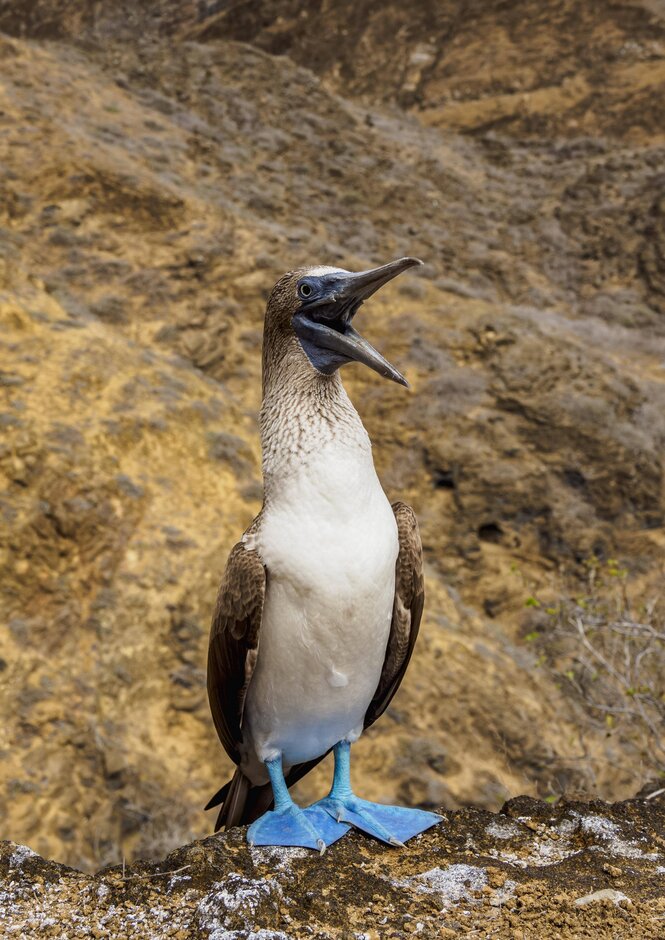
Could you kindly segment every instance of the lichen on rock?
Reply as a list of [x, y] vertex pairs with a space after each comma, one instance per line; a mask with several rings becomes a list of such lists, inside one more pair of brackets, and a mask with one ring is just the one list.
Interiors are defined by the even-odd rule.
[[[660, 935], [665, 909], [665, 805], [656, 801], [636, 800], [620, 804], [544, 803], [524, 798], [508, 802], [497, 816], [480, 810], [443, 811], [444, 823], [413, 839], [407, 847], [394, 850], [358, 834], [348, 835], [322, 855], [300, 849], [248, 847], [243, 829], [181, 847], [160, 862], [139, 862], [87, 875], [43, 859], [25, 847], [3, 842], [0, 854], [0, 930], [3, 936], [77, 938], [206, 938], [210, 940], [365, 940], [467, 936], [507, 938], [545, 935], [555, 929], [562, 940], [592, 936], [601, 940], [620, 937], [650, 940]], [[644, 851], [626, 856], [625, 846], [642, 846]]]

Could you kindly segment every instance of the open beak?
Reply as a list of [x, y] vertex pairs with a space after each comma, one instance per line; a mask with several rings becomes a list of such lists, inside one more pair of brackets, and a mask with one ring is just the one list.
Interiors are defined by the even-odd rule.
[[[408, 383], [402, 374], [383, 357], [376, 349], [353, 328], [351, 321], [362, 303], [388, 282], [408, 268], [423, 264], [417, 258], [405, 257], [373, 269], [357, 273], [336, 271], [321, 278], [323, 288], [310, 303], [306, 303], [294, 319], [295, 330], [311, 360], [320, 368], [319, 362], [330, 363], [330, 367], [322, 370], [331, 372], [346, 362], [355, 361], [363, 363], [384, 377], [408, 387]], [[316, 357], [309, 351], [313, 347], [316, 351]]]

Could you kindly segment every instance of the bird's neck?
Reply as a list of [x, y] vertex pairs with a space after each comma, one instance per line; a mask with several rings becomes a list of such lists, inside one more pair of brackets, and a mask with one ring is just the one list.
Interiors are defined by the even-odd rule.
[[260, 415], [260, 426], [263, 460], [264, 489], [267, 498], [272, 488], [285, 476], [302, 471], [317, 458], [322, 449], [332, 445], [358, 452], [361, 457], [371, 459], [371, 445], [366, 431], [344, 388], [338, 371], [329, 376], [319, 373], [296, 358], [284, 357], [277, 366], [264, 376], [264, 395]]

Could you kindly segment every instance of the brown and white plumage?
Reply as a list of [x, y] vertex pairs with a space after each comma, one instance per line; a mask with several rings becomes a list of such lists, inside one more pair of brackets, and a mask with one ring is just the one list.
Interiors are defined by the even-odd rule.
[[263, 353], [263, 399], [260, 418], [265, 504], [229, 557], [212, 622], [208, 661], [208, 693], [215, 727], [226, 752], [239, 767], [234, 776], [207, 805], [222, 805], [216, 828], [249, 822], [269, 808], [272, 797], [265, 766], [279, 759], [289, 786], [309, 771], [340, 741], [352, 742], [385, 711], [404, 676], [418, 632], [424, 601], [421, 545], [415, 514], [404, 502], [390, 506], [376, 476], [367, 434], [340, 381], [339, 366], [353, 359], [404, 385], [405, 379], [351, 327], [351, 321], [360, 304], [386, 281], [418, 261], [404, 259], [359, 275], [331, 268], [313, 268], [292, 272], [278, 282], [267, 304]]
[[[256, 551], [237, 543], [229, 557], [212, 621], [208, 658], [208, 695], [217, 733], [229, 757], [237, 764], [240, 760], [243, 712], [247, 689], [257, 661], [266, 584], [269, 575]], [[400, 685], [410, 660], [418, 633], [424, 604], [424, 587], [421, 542], [415, 512], [402, 501], [392, 505], [398, 529], [399, 552], [396, 564], [395, 592], [389, 638], [380, 680], [365, 716], [364, 727], [368, 728], [383, 714]], [[210, 808], [224, 801], [214, 830], [250, 822], [270, 805], [272, 797], [269, 784], [263, 783], [253, 786], [239, 767], [232, 781], [215, 794], [206, 808]], [[287, 783], [291, 786], [314, 767], [328, 751], [316, 758], [293, 766], [287, 775]]]

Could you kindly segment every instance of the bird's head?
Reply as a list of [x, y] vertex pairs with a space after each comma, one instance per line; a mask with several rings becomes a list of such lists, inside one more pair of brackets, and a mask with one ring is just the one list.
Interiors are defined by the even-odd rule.
[[354, 361], [363, 363], [381, 375], [407, 387], [407, 380], [365, 339], [352, 327], [352, 321], [360, 306], [381, 287], [408, 268], [422, 264], [417, 258], [405, 257], [373, 269], [355, 273], [332, 267], [316, 267], [304, 268], [285, 274], [274, 287], [269, 299], [266, 314], [266, 343], [277, 334], [294, 336], [309, 366], [322, 374], [330, 375], [346, 363]]

